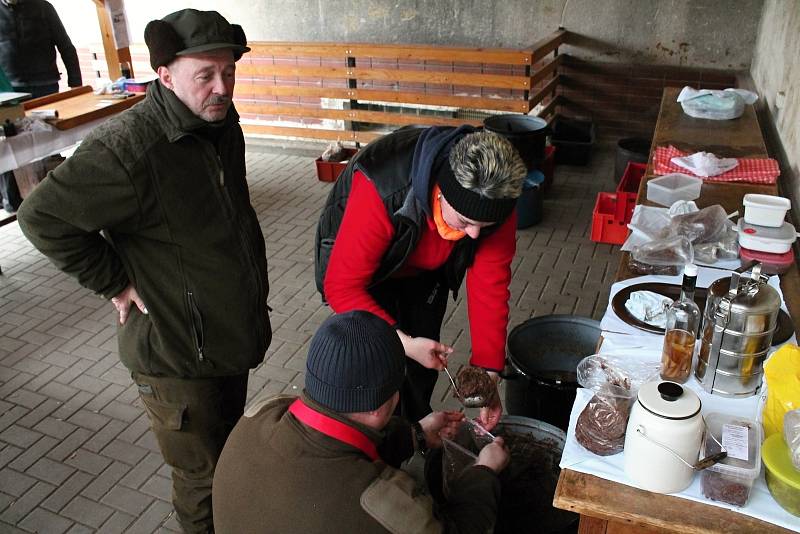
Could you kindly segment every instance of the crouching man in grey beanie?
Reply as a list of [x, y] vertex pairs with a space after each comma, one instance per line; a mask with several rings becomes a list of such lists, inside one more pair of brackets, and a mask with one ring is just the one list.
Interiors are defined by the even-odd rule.
[[360, 534], [381, 533], [489, 532], [495, 522], [501, 489], [497, 475], [509, 462], [501, 437], [482, 449], [476, 465], [464, 471], [446, 504], [435, 511], [431, 496], [419, 492], [412, 477], [397, 468], [418, 449], [441, 446], [441, 437], [451, 436], [464, 415], [458, 412], [433, 412], [414, 424], [393, 416], [404, 375], [405, 353], [396, 332], [383, 320], [366, 311], [353, 311], [331, 317], [321, 326], [310, 343], [304, 392], [301, 397], [256, 398], [232, 432], [221, 455], [214, 478], [213, 501], [216, 533], [303, 533], [356, 532]]

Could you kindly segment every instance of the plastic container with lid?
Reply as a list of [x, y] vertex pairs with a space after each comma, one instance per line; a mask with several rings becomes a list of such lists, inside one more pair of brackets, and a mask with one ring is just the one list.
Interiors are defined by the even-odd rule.
[[776, 433], [767, 438], [763, 444], [761, 454], [766, 470], [765, 476], [768, 489], [777, 503], [788, 512], [800, 517], [800, 471], [796, 470], [792, 464], [789, 449], [785, 442], [781, 433]]
[[740, 246], [754, 251], [765, 252], [773, 254], [783, 254], [789, 251], [797, 236], [794, 226], [788, 222], [784, 222], [781, 226], [776, 228], [750, 224], [745, 221], [744, 218], [740, 218], [736, 230], [739, 235], [738, 237]]
[[783, 254], [775, 254], [764, 252], [754, 251], [740, 246], [740, 256], [743, 261], [756, 261], [762, 264], [762, 272], [769, 275], [782, 274], [786, 272], [794, 263], [794, 253], [791, 249]]
[[669, 207], [675, 202], [681, 200], [687, 201], [697, 199], [700, 195], [702, 184], [702, 179], [679, 173], [665, 175], [647, 182], [647, 199], [658, 204]]
[[790, 200], [780, 196], [760, 194], [746, 194], [743, 199], [744, 211], [744, 221], [751, 224], [776, 228], [782, 226], [786, 213], [791, 207]]
[[727, 452], [727, 457], [701, 472], [701, 485], [703, 494], [706, 498], [740, 507], [745, 505], [748, 499], [753, 485], [760, 472], [761, 426], [756, 422], [747, 418], [719, 413], [711, 413], [706, 416], [706, 429], [701, 450], [701, 456], [708, 457], [720, 452], [723, 446]]

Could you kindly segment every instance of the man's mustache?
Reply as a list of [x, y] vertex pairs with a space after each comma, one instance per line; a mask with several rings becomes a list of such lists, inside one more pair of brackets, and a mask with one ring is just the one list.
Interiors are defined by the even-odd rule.
[[205, 102], [204, 107], [215, 105], [230, 104], [232, 100], [230, 97], [219, 95], [214, 95]]

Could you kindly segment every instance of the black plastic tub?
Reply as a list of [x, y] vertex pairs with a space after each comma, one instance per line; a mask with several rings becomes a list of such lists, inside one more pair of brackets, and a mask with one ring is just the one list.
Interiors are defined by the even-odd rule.
[[623, 175], [629, 162], [640, 163], [647, 163], [652, 140], [638, 137], [620, 139], [617, 144], [615, 164], [615, 178], [618, 183]]
[[582, 120], [558, 116], [554, 119], [551, 140], [551, 144], [557, 147], [555, 155], [557, 164], [585, 166], [589, 162], [596, 135], [594, 124], [591, 120]]
[[547, 422], [566, 431], [577, 388], [577, 365], [584, 357], [594, 354], [601, 333], [600, 322], [588, 318], [569, 315], [551, 315], [530, 319], [515, 327], [509, 334], [507, 372], [503, 374], [507, 378], [505, 399], [507, 412], [512, 415], [518, 415]]
[[528, 170], [538, 169], [544, 159], [545, 144], [549, 129], [546, 120], [534, 116], [514, 114], [490, 116], [484, 120], [484, 128], [489, 131], [503, 136], [509, 140], [519, 153]]

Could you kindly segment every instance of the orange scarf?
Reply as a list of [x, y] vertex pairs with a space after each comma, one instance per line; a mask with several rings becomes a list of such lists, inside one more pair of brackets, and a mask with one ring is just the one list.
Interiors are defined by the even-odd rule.
[[440, 195], [440, 189], [437, 183], [433, 188], [431, 204], [432, 208], [433, 218], [438, 232], [441, 238], [450, 241], [455, 241], [464, 237], [466, 233], [462, 231], [453, 229], [444, 220], [442, 214], [442, 209]]

